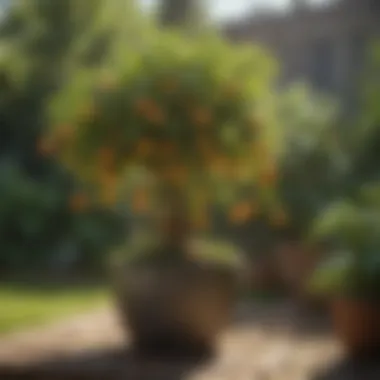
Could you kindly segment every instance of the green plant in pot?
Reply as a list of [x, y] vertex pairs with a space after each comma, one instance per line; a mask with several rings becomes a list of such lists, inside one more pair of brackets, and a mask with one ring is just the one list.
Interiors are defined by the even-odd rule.
[[[142, 348], [153, 347], [210, 348], [214, 344], [216, 336], [225, 325], [232, 307], [236, 270], [229, 260], [220, 260], [220, 257], [234, 257], [235, 250], [192, 239], [197, 228], [207, 225], [209, 199], [213, 200], [216, 186], [232, 183], [243, 185], [273, 169], [273, 161], [267, 143], [274, 120], [271, 111], [274, 81], [273, 62], [259, 49], [232, 46], [216, 38], [189, 38], [159, 32], [146, 40], [140, 50], [130, 52], [125, 62], [119, 62], [102, 76], [88, 74], [75, 79], [53, 104], [54, 127], [46, 139], [48, 144], [53, 145], [63, 162], [90, 185], [99, 201], [116, 207], [127, 199], [129, 208], [135, 215], [145, 217], [150, 227], [144, 234], [119, 249], [119, 257], [128, 257], [115, 273], [115, 286], [122, 316], [130, 328], [135, 343]], [[262, 193], [268, 194], [272, 184], [266, 183]], [[141, 178], [128, 187], [137, 172]]]
[[311, 294], [307, 291], [307, 281], [319, 260], [322, 253], [318, 246], [312, 242], [305, 241], [305, 237], [310, 229], [316, 214], [324, 207], [342, 193], [342, 179], [346, 174], [349, 167], [349, 162], [342, 147], [342, 136], [347, 133], [340, 128], [339, 118], [340, 114], [338, 105], [334, 98], [313, 92], [307, 85], [297, 83], [287, 88], [279, 97], [279, 112], [283, 121], [281, 154], [279, 159], [281, 175], [278, 185], [278, 193], [288, 212], [291, 220], [291, 228], [284, 231], [281, 237], [280, 254], [284, 277], [284, 284], [301, 310], [307, 313], [325, 312], [325, 305], [319, 296]]
[[310, 291], [327, 296], [331, 302], [332, 317], [336, 333], [349, 353], [354, 354], [370, 351], [380, 346], [380, 328], [379, 324], [380, 312], [380, 210], [379, 205], [362, 199], [354, 201], [337, 203], [323, 213], [317, 222], [314, 231], [315, 235], [327, 242], [331, 249], [331, 253], [328, 258], [314, 273], [310, 282]]

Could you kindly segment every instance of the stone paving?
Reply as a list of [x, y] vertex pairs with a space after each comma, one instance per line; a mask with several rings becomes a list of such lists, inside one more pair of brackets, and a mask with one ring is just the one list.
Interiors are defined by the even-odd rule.
[[[40, 329], [0, 338], [0, 379], [6, 379], [1, 374], [2, 367], [11, 365], [19, 370], [27, 368], [49, 359], [58, 358], [61, 362], [65, 358], [76, 358], [71, 368], [84, 368], [91, 369], [95, 375], [77, 377], [67, 374], [62, 377], [51, 375], [52, 379], [85, 379], [180, 380], [308, 380], [317, 368], [327, 365], [340, 355], [339, 349], [332, 337], [327, 334], [300, 333], [291, 310], [285, 306], [277, 305], [273, 307], [251, 306], [241, 307], [239, 319], [221, 337], [218, 355], [210, 361], [196, 367], [182, 367], [178, 364], [158, 363], [136, 363], [122, 356], [122, 352], [128, 339], [122, 331], [111, 308], [99, 311]], [[65, 364], [66, 369], [70, 366]]]

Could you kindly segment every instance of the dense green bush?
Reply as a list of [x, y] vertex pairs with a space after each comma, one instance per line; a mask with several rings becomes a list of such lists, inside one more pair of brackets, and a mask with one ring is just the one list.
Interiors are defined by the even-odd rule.
[[356, 201], [346, 201], [333, 204], [318, 217], [312, 232], [313, 238], [328, 242], [330, 249], [330, 257], [316, 271], [311, 280], [311, 290], [319, 292], [344, 294], [352, 296], [380, 298], [380, 207], [380, 186], [376, 184], [362, 190], [361, 195]]
[[127, 12], [127, 2], [110, 2], [102, 0], [65, 1], [53, 2], [43, 0], [15, 1], [10, 6], [0, 23], [1, 72], [0, 77], [0, 125], [1, 207], [0, 212], [2, 249], [0, 255], [0, 269], [14, 269], [37, 268], [43, 271], [48, 265], [62, 266], [77, 256], [77, 265], [98, 266], [107, 252], [107, 245], [112, 244], [123, 228], [124, 219], [111, 212], [92, 205], [84, 211], [82, 206], [87, 202], [80, 196], [74, 196], [78, 183], [65, 173], [61, 165], [47, 154], [49, 147], [39, 142], [47, 123], [47, 105], [49, 97], [56, 93], [75, 70], [86, 67], [89, 71], [113, 55], [122, 34], [125, 39], [127, 35], [122, 26]]
[[79, 197], [67, 185], [67, 181], [57, 178], [48, 183], [32, 180], [16, 166], [11, 164], [2, 164], [0, 171], [0, 266], [2, 270], [42, 270], [50, 266], [57, 269], [61, 269], [71, 263], [70, 270], [81, 268], [89, 270], [99, 268], [104, 260], [108, 246], [117, 243], [119, 239], [124, 237], [124, 219], [108, 211], [97, 209], [85, 203], [80, 204], [75, 198]]

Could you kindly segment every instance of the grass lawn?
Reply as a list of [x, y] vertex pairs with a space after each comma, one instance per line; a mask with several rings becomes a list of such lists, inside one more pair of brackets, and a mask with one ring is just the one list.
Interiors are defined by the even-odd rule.
[[0, 334], [3, 334], [57, 320], [77, 313], [89, 311], [106, 303], [107, 299], [107, 293], [104, 288], [97, 286], [60, 286], [50, 287], [46, 285], [41, 287], [29, 285], [6, 284], [0, 283]]

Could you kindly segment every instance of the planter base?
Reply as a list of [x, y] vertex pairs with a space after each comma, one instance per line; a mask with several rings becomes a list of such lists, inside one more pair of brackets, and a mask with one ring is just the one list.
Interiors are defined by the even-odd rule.
[[189, 356], [204, 357], [212, 354], [218, 335], [228, 324], [231, 318], [235, 298], [236, 272], [211, 266], [207, 267], [191, 264], [183, 266], [165, 267], [144, 266], [137, 268], [128, 268], [123, 277], [124, 281], [118, 289], [117, 294], [119, 309], [122, 321], [131, 335], [134, 348], [144, 354], [164, 356]]
[[166, 358], [171, 359], [175, 358], [180, 359], [187, 359], [206, 360], [216, 355], [214, 347], [204, 344], [194, 342], [184, 337], [163, 335], [155, 337], [151, 336], [145, 340], [141, 338], [133, 342], [133, 352], [139, 357], [147, 358], [164, 359]]

